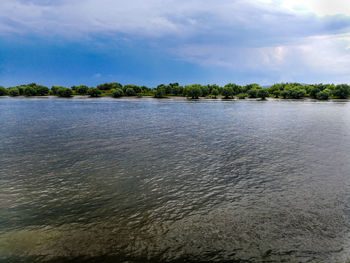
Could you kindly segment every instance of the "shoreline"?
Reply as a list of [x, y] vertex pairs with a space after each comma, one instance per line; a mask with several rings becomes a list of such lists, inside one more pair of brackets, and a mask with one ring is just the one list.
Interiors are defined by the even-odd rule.
[[147, 95], [139, 97], [140, 96], [125, 96], [117, 98], [110, 96], [105, 96], [93, 97], [86, 95], [87, 96], [81, 95], [76, 95], [69, 97], [59, 97], [54, 95], [40, 96], [11, 96], [5, 95], [7, 96], [0, 96], [0, 98], [9, 98], [13, 99], [17, 98], [26, 99], [34, 99], [43, 98], [50, 99], [54, 98], [61, 99], [105, 99], [107, 98], [115, 100], [122, 100], [126, 99], [135, 100], [149, 99], [162, 100], [187, 101], [220, 101], [224, 102], [235, 101], [240, 101], [244, 102], [244, 101], [267, 102], [277, 102], [281, 101], [298, 102], [298, 101], [303, 102], [350, 102], [350, 98], [346, 99], [336, 99], [332, 98], [327, 100], [320, 100], [309, 98], [294, 99], [272, 98], [267, 98], [263, 100], [259, 98], [252, 98], [238, 99], [240, 98], [227, 99], [221, 98], [223, 97], [211, 98], [201, 97], [197, 99], [193, 99], [181, 96], [170, 96], [162, 98], [156, 98], [153, 96], [147, 96]]

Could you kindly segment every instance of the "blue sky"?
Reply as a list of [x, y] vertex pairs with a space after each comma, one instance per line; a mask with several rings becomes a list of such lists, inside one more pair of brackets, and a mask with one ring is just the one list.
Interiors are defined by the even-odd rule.
[[9, 86], [32, 82], [48, 85], [62, 85], [69, 86], [79, 84], [95, 85], [106, 82], [114, 82], [142, 84], [153, 86], [161, 83], [178, 82], [182, 84], [199, 83], [212, 83], [223, 84], [229, 82], [243, 84], [257, 82], [264, 85], [279, 82], [295, 81], [306, 83], [350, 83], [350, 5], [344, 0], [175, 0], [136, 0], [132, 1], [110, 0], [0, 0], [0, 85]]

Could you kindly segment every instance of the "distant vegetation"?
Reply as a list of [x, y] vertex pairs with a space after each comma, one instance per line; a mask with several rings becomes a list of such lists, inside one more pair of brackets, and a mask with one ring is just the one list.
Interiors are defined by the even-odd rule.
[[182, 86], [177, 83], [163, 84], [153, 88], [131, 84], [124, 85], [114, 82], [110, 83], [101, 84], [96, 87], [90, 87], [83, 85], [69, 87], [56, 86], [52, 86], [51, 89], [47, 87], [33, 83], [6, 88], [0, 86], [0, 96], [24, 96], [28, 97], [35, 96], [46, 96], [71, 97], [75, 95], [80, 95], [93, 97], [110, 96], [117, 98], [125, 96], [152, 96], [158, 98], [163, 98], [171, 96], [181, 96], [193, 99], [197, 99], [201, 97], [217, 99], [218, 97], [228, 100], [235, 98], [241, 99], [250, 98], [256, 98], [264, 100], [268, 97], [286, 99], [297, 99], [310, 98], [320, 100], [328, 100], [329, 98], [346, 99], [350, 97], [350, 86], [346, 84], [341, 84], [337, 85], [331, 84], [310, 84], [310, 85], [295, 83], [278, 83], [266, 88], [264, 88], [257, 84], [250, 84], [243, 86], [231, 83], [221, 86], [215, 84], [209, 85], [194, 84], [190, 85]]

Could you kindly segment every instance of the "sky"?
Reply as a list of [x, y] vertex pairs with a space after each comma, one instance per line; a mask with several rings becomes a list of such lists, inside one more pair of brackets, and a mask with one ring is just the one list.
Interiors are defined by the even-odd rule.
[[83, 84], [91, 86], [107, 82], [119, 82], [123, 84], [138, 84], [153, 87], [163, 83], [178, 82], [183, 85], [195, 83], [222, 85], [229, 82], [241, 84], [256, 83], [268, 85], [279, 82], [322, 83], [350, 83], [350, 4], [345, 0], [128, 0], [0, 0], [0, 84], [7, 87], [33, 82], [49, 86], [54, 85], [69, 86]]

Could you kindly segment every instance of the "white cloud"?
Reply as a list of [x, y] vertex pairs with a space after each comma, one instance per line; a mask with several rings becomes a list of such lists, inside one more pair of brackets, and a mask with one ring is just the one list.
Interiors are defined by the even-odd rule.
[[[237, 30], [238, 28], [250, 30], [267, 26], [279, 29], [279, 23], [289, 28], [293, 22], [298, 22], [288, 10], [294, 10], [299, 6], [319, 12], [329, 10], [336, 13], [337, 8], [333, 7], [329, 9], [326, 5], [316, 10], [316, 0], [260, 0], [256, 1], [250, 0], [221, 0], [217, 1], [203, 0], [135, 0], [131, 1], [115, 0], [65, 0], [49, 1], [19, 0], [1, 0], [0, 7], [2, 15], [0, 19], [0, 33], [19, 32], [33, 34], [55, 34], [72, 37], [79, 37], [92, 33], [108, 33], [160, 37], [172, 34], [176, 36], [187, 37], [202, 32], [222, 31], [228, 29]], [[299, 21], [304, 24], [310, 18], [305, 17]], [[343, 10], [350, 9], [344, 6]]]
[[136, 39], [142, 42], [153, 43], [155, 47], [169, 52], [176, 58], [207, 66], [219, 66], [234, 70], [261, 72], [267, 71], [284, 76], [295, 78], [308, 74], [331, 74], [344, 76], [350, 73], [349, 32], [350, 19], [345, 17], [325, 18], [321, 16], [339, 14], [350, 15], [350, 5], [344, 0], [263, 0], [153, 0], [135, 0], [131, 1], [115, 0], [59, 0], [55, 1], [23, 0], [0, 0], [0, 34], [12, 34], [37, 35], [46, 37], [55, 36], [67, 38], [78, 38], [103, 35], [112, 40], [119, 40], [123, 38]]
[[281, 0], [281, 5], [284, 7], [294, 11], [309, 11], [321, 16], [330, 15], [335, 15], [339, 14], [350, 15], [350, 6], [348, 0], [331, 0], [333, 1], [327, 0]]
[[268, 73], [277, 77], [282, 81], [303, 81], [307, 82], [311, 81], [326, 81], [333, 77], [333, 83], [350, 82], [350, 52], [349, 48], [350, 38], [350, 34], [336, 36], [332, 35], [316, 36], [298, 40], [300, 41], [291, 45], [258, 47], [257, 48], [239, 47], [233, 49], [229, 46], [217, 45], [206, 45], [196, 44], [185, 46], [173, 51], [177, 54], [181, 54], [182, 59], [191, 61], [202, 65], [203, 66], [214, 65], [218, 67], [226, 67], [230, 68], [234, 71], [262, 73]]

